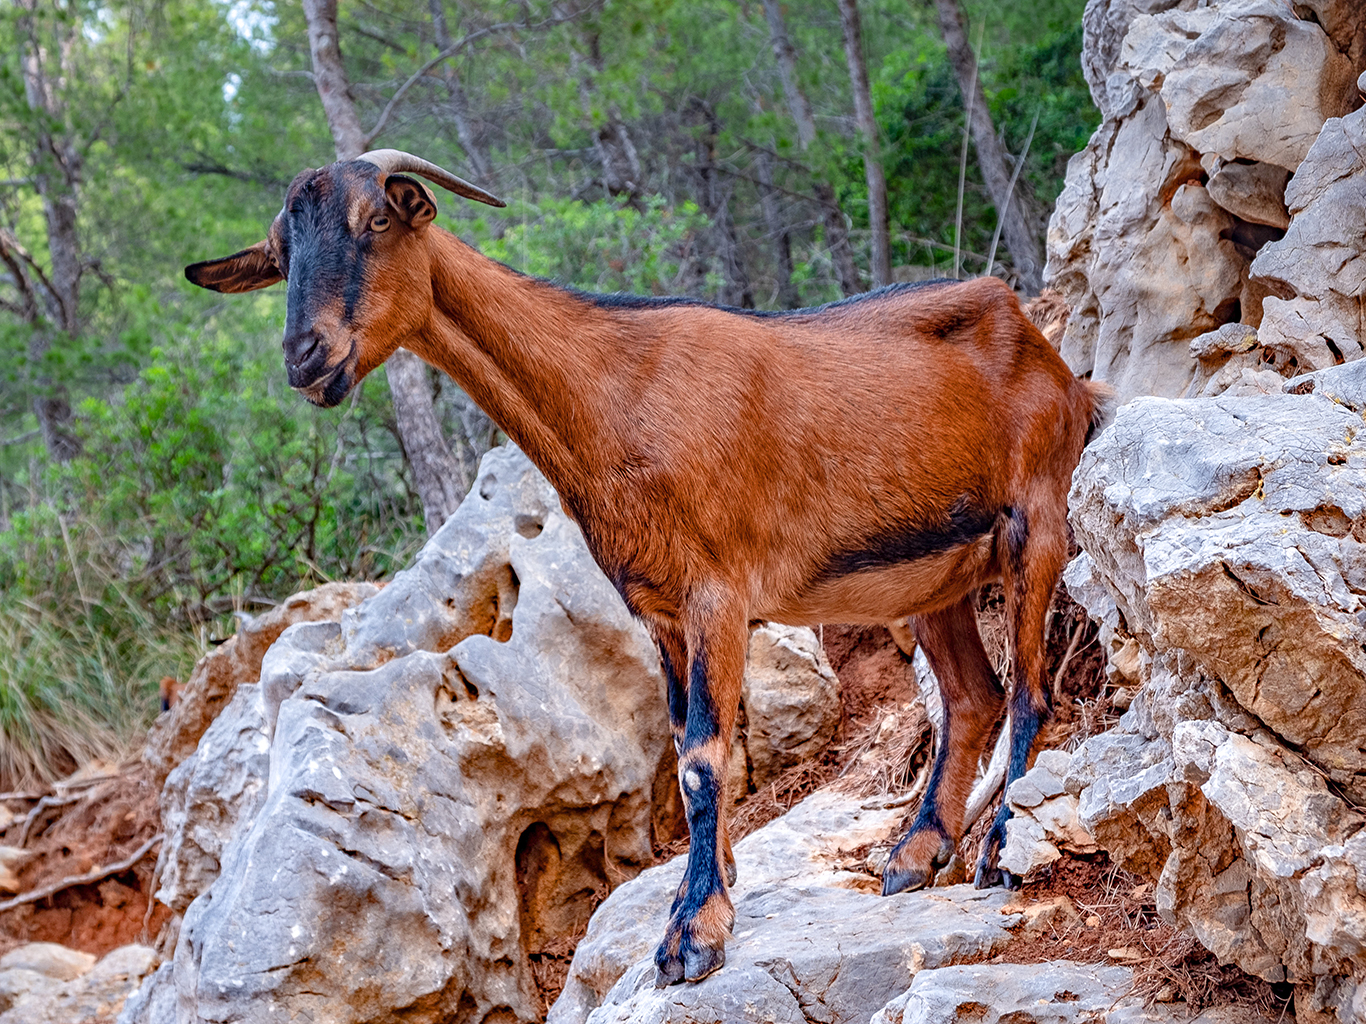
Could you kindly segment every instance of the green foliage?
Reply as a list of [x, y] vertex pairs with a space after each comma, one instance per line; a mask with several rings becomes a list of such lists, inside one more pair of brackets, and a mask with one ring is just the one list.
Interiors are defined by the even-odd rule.
[[512, 212], [522, 220], [495, 237], [486, 222], [471, 224], [469, 233], [484, 254], [526, 273], [587, 291], [668, 294], [675, 290], [685, 268], [684, 258], [696, 235], [708, 225], [695, 204], [687, 201], [672, 209], [660, 195], [647, 198], [642, 211], [606, 199], [591, 203], [547, 198], [536, 204], [512, 204]]
[[[0, 10], [0, 225], [30, 255], [39, 276], [53, 271], [43, 190], [58, 168], [54, 153], [69, 142], [81, 161], [75, 199], [83, 265], [76, 330], [57, 332], [50, 307], [27, 315], [8, 268], [0, 268], [0, 789], [89, 756], [109, 756], [154, 713], [154, 680], [184, 673], [209, 639], [232, 631], [231, 614], [327, 578], [389, 576], [424, 538], [421, 515], [396, 433], [382, 369], [337, 410], [316, 411], [286, 388], [279, 348], [284, 299], [279, 290], [227, 298], [191, 289], [179, 275], [184, 263], [233, 252], [260, 239], [297, 171], [331, 161], [334, 150], [314, 87], [302, 7], [265, 0], [38, 0]], [[867, 195], [837, 12], [833, 3], [783, 4], [800, 86], [814, 110], [818, 138], [803, 150], [779, 80], [763, 6], [755, 0], [447, 0], [449, 35], [477, 35], [453, 62], [413, 75], [437, 50], [428, 5], [405, 0], [341, 5], [341, 41], [363, 125], [373, 126], [400, 84], [409, 86], [372, 145], [405, 148], [469, 175], [453, 94], [459, 91], [509, 209], [496, 211], [442, 197], [444, 221], [489, 255], [525, 272], [591, 291], [735, 295], [737, 267], [756, 306], [773, 306], [781, 295], [777, 238], [784, 238], [799, 300], [813, 304], [841, 296], [816, 192], [828, 184], [850, 222], [856, 261], [867, 261]], [[895, 263], [949, 266], [964, 110], [929, 4], [859, 0], [891, 200]], [[965, 2], [991, 114], [1012, 153], [1039, 119], [1024, 171], [1040, 233], [1066, 164], [1098, 121], [1079, 70], [1081, 0]], [[82, 452], [67, 463], [50, 462], [33, 409], [36, 396], [67, 396]], [[25, 87], [23, 55], [34, 36], [65, 60], [56, 115], [36, 110]], [[624, 124], [640, 158], [636, 193], [608, 196], [599, 162], [603, 131]], [[985, 254], [997, 218], [969, 159], [962, 248]]]

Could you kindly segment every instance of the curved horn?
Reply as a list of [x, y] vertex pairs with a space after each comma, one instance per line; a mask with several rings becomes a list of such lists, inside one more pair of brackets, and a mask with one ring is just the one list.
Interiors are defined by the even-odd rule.
[[506, 203], [497, 197], [432, 163], [403, 151], [392, 149], [383, 149], [364, 153], [356, 159], [372, 163], [384, 173], [412, 173], [420, 175], [463, 197], [497, 207], [505, 207]]

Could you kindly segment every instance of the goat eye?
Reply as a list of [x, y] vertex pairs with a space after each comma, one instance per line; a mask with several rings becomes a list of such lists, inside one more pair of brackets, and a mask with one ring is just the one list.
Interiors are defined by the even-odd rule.
[[373, 218], [370, 224], [370, 230], [377, 232], [381, 232], [387, 230], [390, 225], [390, 219], [386, 216], [381, 215]]

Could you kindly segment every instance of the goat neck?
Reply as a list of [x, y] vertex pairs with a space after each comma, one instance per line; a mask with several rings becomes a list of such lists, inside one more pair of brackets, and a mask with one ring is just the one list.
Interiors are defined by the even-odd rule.
[[485, 257], [448, 232], [432, 226], [430, 235], [433, 308], [427, 325], [403, 344], [450, 375], [540, 467], [572, 511], [593, 493], [592, 483], [624, 458], [627, 424], [623, 422], [632, 375], [624, 328], [606, 313], [570, 292], [526, 276]]

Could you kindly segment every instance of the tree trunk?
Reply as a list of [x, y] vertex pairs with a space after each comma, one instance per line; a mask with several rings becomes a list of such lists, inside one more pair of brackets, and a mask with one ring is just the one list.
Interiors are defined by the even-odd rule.
[[793, 281], [793, 269], [790, 231], [782, 216], [782, 208], [779, 194], [773, 186], [773, 158], [768, 152], [758, 151], [755, 158], [758, 179], [760, 184], [761, 206], [769, 237], [773, 244], [776, 257], [778, 300], [782, 308], [792, 309], [801, 306], [799, 293]]
[[797, 79], [796, 65], [797, 55], [787, 33], [779, 0], [764, 0], [764, 7], [770, 31], [770, 39], [788, 107], [797, 127], [800, 147], [804, 152], [815, 139], [816, 129], [812, 108]]
[[601, 167], [603, 185], [608, 195], [625, 197], [628, 202], [636, 205], [643, 190], [641, 166], [637, 149], [625, 125], [608, 104], [606, 124], [592, 126], [593, 98], [597, 77], [605, 67], [598, 34], [587, 30], [582, 35], [582, 41], [587, 51], [586, 57], [575, 50], [571, 51], [572, 70], [577, 77], [581, 105], [592, 132], [594, 153]]
[[[456, 129], [457, 136], [475, 175], [475, 181], [485, 185], [494, 185], [494, 167], [470, 117], [468, 99], [455, 68], [447, 61], [442, 64], [442, 73], [449, 100], [449, 112]], [[443, 0], [428, 0], [434, 32], [436, 46], [439, 52], [447, 50], [453, 45], [447, 23]]]
[[[809, 100], [801, 89], [796, 70], [797, 55], [786, 30], [779, 0], [763, 0], [770, 33], [770, 38], [790, 114], [797, 126], [800, 147], [805, 152], [816, 137], [816, 126]], [[842, 289], [846, 296], [860, 293], [863, 289], [848, 237], [847, 225], [832, 188], [827, 181], [816, 182], [815, 189], [825, 227], [826, 242]]]
[[867, 72], [861, 46], [861, 31], [857, 0], [839, 0], [839, 4], [846, 54], [855, 106], [856, 121], [864, 142], [864, 159], [868, 196], [871, 239], [870, 271], [875, 288], [891, 283], [889, 223], [886, 183], [880, 155], [879, 134], [873, 111]]
[[1030, 227], [1022, 187], [1019, 194], [1012, 196], [1011, 171], [1005, 149], [997, 135], [982, 90], [975, 56], [970, 46], [957, 0], [934, 0], [948, 55], [968, 111], [969, 130], [976, 150], [979, 168], [1001, 222], [1001, 234], [1026, 292], [1034, 296], [1041, 290], [1043, 264], [1038, 241]]
[[[80, 146], [68, 135], [54, 135], [51, 129], [67, 122], [59, 85], [71, 74], [71, 49], [75, 42], [76, 20], [58, 20], [58, 35], [45, 46], [37, 19], [36, 0], [20, 0], [20, 32], [27, 39], [21, 61], [26, 103], [34, 114], [32, 143], [33, 183], [42, 201], [51, 267], [40, 288], [48, 314], [45, 319], [33, 306], [28, 349], [35, 390], [31, 403], [48, 455], [57, 461], [68, 461], [80, 451], [80, 444], [68, 429], [71, 411], [65, 387], [42, 372], [41, 366], [59, 333], [72, 337], [80, 332], [79, 295], [83, 267], [77, 231], [78, 184], [82, 165]], [[38, 277], [36, 264], [30, 264], [34, 277]]]
[[696, 169], [699, 183], [698, 192], [699, 204], [712, 220], [713, 250], [721, 263], [725, 282], [715, 298], [720, 303], [741, 308], [754, 308], [751, 283], [739, 250], [739, 243], [729, 206], [730, 194], [716, 165], [715, 145], [720, 126], [714, 109], [703, 100], [694, 100], [694, 107], [701, 112], [706, 129], [698, 139]]
[[[432, 401], [425, 365], [418, 356], [400, 347], [387, 361], [387, 373], [401, 445], [413, 473], [429, 535], [435, 532], [457, 508], [463, 497], [457, 485], [462, 476], [461, 468], [446, 441]], [[336, 0], [304, 0], [315, 81], [332, 133], [338, 160], [353, 159], [365, 151], [368, 142], [361, 127], [342, 62], [338, 36]]]

